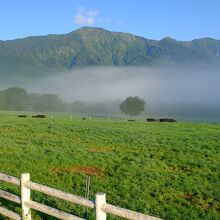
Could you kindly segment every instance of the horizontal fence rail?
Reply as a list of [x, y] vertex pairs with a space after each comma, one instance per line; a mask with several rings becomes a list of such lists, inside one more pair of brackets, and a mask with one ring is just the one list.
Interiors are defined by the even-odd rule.
[[87, 208], [95, 209], [96, 213], [96, 220], [107, 220], [107, 214], [110, 214], [127, 219], [136, 220], [159, 220], [159, 218], [154, 217], [146, 215], [126, 209], [122, 208], [106, 203], [106, 195], [103, 193], [97, 193], [96, 196], [95, 201], [91, 201], [83, 197], [78, 196], [68, 193], [52, 188], [30, 181], [30, 174], [26, 173], [21, 174], [21, 179], [1, 173], [0, 174], [0, 180], [9, 183], [20, 186], [21, 190], [21, 197], [8, 192], [0, 190], [0, 197], [18, 204], [21, 204], [22, 213], [20, 215], [3, 207], [0, 206], [0, 214], [12, 219], [17, 220], [31, 220], [31, 209], [33, 209], [42, 212], [59, 219], [68, 220], [84, 220], [82, 218], [37, 202], [32, 200], [30, 194], [31, 190], [37, 191], [53, 197], [55, 197], [79, 205], [83, 206]]
[[15, 220], [22, 220], [21, 216], [20, 216], [16, 213], [8, 210], [2, 207], [0, 207], [0, 213], [5, 216]]
[[8, 192], [1, 190], [0, 191], [0, 197], [4, 198], [4, 199], [12, 201], [16, 203], [21, 204], [21, 198], [20, 197]]
[[158, 220], [158, 218], [153, 217], [149, 216], [136, 212], [126, 209], [115, 206], [109, 204], [105, 204], [103, 205], [102, 206], [102, 210], [106, 212], [107, 213], [121, 217], [128, 219], [132, 219], [145, 220]]
[[66, 193], [59, 190], [55, 189], [39, 184], [29, 181], [30, 182], [26, 182], [25, 185], [26, 187], [32, 190], [38, 191], [51, 196], [61, 199], [71, 202], [75, 204], [81, 205], [85, 207], [92, 208], [92, 209], [94, 208], [94, 204], [93, 202], [89, 200], [84, 198], [85, 197], [76, 196], [72, 194]]
[[42, 212], [46, 213], [57, 218], [67, 220], [67, 219], [70, 220], [83, 220], [82, 218], [75, 216], [59, 210], [53, 208], [39, 203], [34, 201], [28, 201], [26, 205], [31, 208], [39, 211]]
[[0, 174], [0, 180], [13, 184], [20, 186], [21, 182], [18, 178], [11, 176], [1, 173]]

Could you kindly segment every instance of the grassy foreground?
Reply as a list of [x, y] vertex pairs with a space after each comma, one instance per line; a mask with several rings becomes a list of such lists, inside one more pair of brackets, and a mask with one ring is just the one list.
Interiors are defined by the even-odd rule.
[[[85, 194], [85, 175], [91, 175], [91, 188], [90, 199], [94, 199], [95, 193], [101, 191], [107, 193], [107, 202], [116, 205], [165, 219], [220, 219], [220, 197], [219, 184], [220, 178], [219, 174], [220, 164], [220, 124], [204, 124], [179, 123], [173, 124], [163, 123], [130, 122], [111, 120], [86, 120], [61, 118], [47, 119], [18, 118], [12, 115], [8, 116], [0, 115], [0, 171], [17, 177], [23, 172], [29, 172], [33, 181], [82, 196]], [[31, 197], [38, 201], [83, 217], [84, 208], [34, 192]], [[0, 182], [0, 188], [19, 194], [19, 188]], [[0, 198], [0, 206], [5, 206], [13, 210], [19, 211], [19, 207]], [[56, 219], [38, 212], [34, 212], [34, 219]], [[88, 219], [94, 219], [94, 212], [90, 210]], [[108, 219], [117, 219], [112, 216]], [[0, 219], [5, 219], [1, 214]]]

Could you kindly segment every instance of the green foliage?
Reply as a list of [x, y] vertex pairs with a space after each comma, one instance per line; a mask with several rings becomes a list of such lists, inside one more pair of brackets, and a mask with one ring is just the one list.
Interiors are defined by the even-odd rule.
[[[0, 115], [0, 171], [11, 175], [18, 176], [23, 172], [31, 172], [31, 180], [52, 187], [81, 196], [85, 196], [85, 177], [88, 173], [91, 177], [91, 191], [90, 200], [94, 199], [95, 193], [101, 191], [107, 193], [107, 202], [112, 204], [169, 220], [181, 219], [185, 220], [192, 219], [219, 219], [220, 198], [219, 187], [220, 124], [200, 124], [182, 123], [170, 124], [138, 122], [131, 123], [117, 120], [92, 120], [70, 119], [70, 117], [59, 117], [55, 115], [53, 119], [49, 117], [45, 119], [19, 118], [14, 115]], [[75, 214], [82, 217], [84, 213], [84, 208], [32, 191], [32, 199], [62, 210]], [[0, 188], [20, 195], [19, 188], [0, 182]], [[51, 220], [56, 218], [49, 217], [39, 212], [34, 212], [34, 219], [41, 220]], [[1, 199], [0, 204], [14, 210], [19, 211], [18, 206]], [[90, 210], [88, 219], [94, 219], [94, 211]], [[109, 215], [109, 219], [117, 219]], [[1, 215], [0, 219], [5, 219]]]
[[130, 34], [112, 32], [99, 28], [83, 28], [64, 35], [49, 35], [41, 37], [30, 37], [22, 39], [9, 41], [0, 41], [0, 76], [12, 76], [17, 77], [21, 75], [28, 77], [41, 76], [47, 74], [55, 74], [58, 72], [73, 69], [77, 67], [100, 66], [138, 66], [161, 65], [166, 65], [173, 62], [177, 64], [189, 62], [190, 63], [198, 62], [200, 63], [219, 62], [220, 57], [215, 54], [220, 51], [220, 41], [207, 38], [185, 42], [186, 41], [177, 41], [170, 38], [166, 38], [159, 41], [154, 40], [150, 40]]
[[52, 112], [61, 111], [59, 112], [65, 111], [65, 103], [62, 101], [63, 100], [56, 95], [54, 94], [44, 94], [42, 95], [37, 96], [39, 97], [35, 97], [32, 108], [34, 111], [43, 112]]
[[125, 113], [126, 114], [130, 115], [132, 119], [132, 116], [139, 115], [143, 110], [144, 112], [145, 105], [145, 101], [136, 96], [134, 97], [130, 96], [132, 97], [128, 97], [121, 103], [120, 107], [121, 111]]
[[42, 94], [44, 95], [37, 94], [33, 94], [33, 93], [29, 94], [23, 89], [22, 88], [14, 87], [15, 88], [11, 88], [1, 91], [0, 94], [0, 110], [20, 111], [27, 110], [42, 112], [55, 111], [53, 112], [63, 111], [67, 110], [67, 104], [63, 102], [61, 98], [54, 94]]
[[87, 107], [85, 103], [81, 101], [76, 101], [72, 103], [69, 108], [70, 112], [83, 113], [87, 112]]
[[100, 114], [104, 114], [109, 113], [109, 109], [112, 113], [113, 112], [118, 105], [113, 103], [112, 107], [102, 103], [93, 103], [87, 104], [81, 101], [76, 101], [72, 103], [67, 103], [63, 101], [60, 97], [54, 94], [44, 94], [32, 93], [28, 94], [24, 89], [15, 87], [16, 88], [11, 88], [1, 91], [0, 92], [0, 110], [21, 111], [27, 110], [31, 111], [40, 112], [68, 112], [81, 113]]
[[16, 87], [12, 88], [10, 88], [1, 92], [0, 93], [0, 108], [3, 110], [18, 110], [16, 111], [23, 110], [27, 110], [28, 107], [30, 102], [30, 98], [26, 91], [24, 89]]

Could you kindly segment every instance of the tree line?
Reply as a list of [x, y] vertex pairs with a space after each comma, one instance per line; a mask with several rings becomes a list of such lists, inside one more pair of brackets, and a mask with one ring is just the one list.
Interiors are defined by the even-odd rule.
[[140, 114], [144, 109], [145, 102], [137, 97], [127, 97], [122, 103], [119, 101], [115, 101], [110, 104], [97, 103], [87, 104], [81, 101], [76, 101], [72, 103], [67, 103], [63, 101], [60, 97], [54, 94], [48, 94], [28, 93], [25, 89], [17, 87], [13, 87], [0, 92], [0, 110], [11, 111], [25, 111], [48, 112], [70, 112], [102, 114], [113, 112], [118, 113], [121, 111], [126, 114], [130, 115], [131, 117]]
[[87, 113], [106, 114], [109, 112], [116, 113], [120, 112], [119, 106], [121, 101], [114, 101], [108, 104], [100, 103], [87, 103], [80, 101], [75, 101], [71, 103], [67, 103], [58, 96], [59, 95], [46, 93], [47, 94], [32, 93], [28, 93], [25, 89], [17, 87], [12, 87], [14, 88], [9, 88], [0, 92], [0, 110], [5, 111], [25, 111], [48, 112], [66, 112]]
[[[128, 97], [122, 102], [121, 100], [117, 100], [106, 102], [91, 103], [79, 101], [75, 101], [71, 103], [68, 103], [61, 99], [58, 95], [50, 94], [28, 93], [25, 89], [17, 87], [13, 87], [2, 91], [0, 91], [0, 111], [23, 111], [46, 112], [71, 112], [85, 114], [89, 113], [90, 114], [104, 115], [111, 114], [119, 115], [122, 112], [132, 117], [144, 111], [145, 107], [145, 101], [137, 97]], [[189, 103], [172, 103], [174, 104], [161, 103], [154, 105], [148, 103], [146, 111], [148, 115], [164, 115], [168, 116], [171, 115], [174, 117], [178, 116], [183, 117], [220, 117], [220, 105], [213, 106]]]

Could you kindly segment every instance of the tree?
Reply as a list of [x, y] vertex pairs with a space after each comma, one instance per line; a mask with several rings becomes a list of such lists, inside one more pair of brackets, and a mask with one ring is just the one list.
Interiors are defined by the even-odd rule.
[[62, 99], [57, 96], [58, 95], [52, 94], [45, 94], [41, 95], [33, 94], [32, 97], [35, 97], [34, 102], [32, 107], [34, 111], [45, 112], [49, 112], [64, 111], [66, 106]]
[[82, 113], [86, 113], [87, 111], [87, 106], [84, 102], [80, 101], [76, 101], [72, 103], [69, 105], [69, 110], [72, 112]]
[[145, 106], [145, 102], [142, 98], [141, 100], [138, 96], [133, 97], [131, 96], [132, 97], [128, 97], [121, 103], [120, 107], [121, 111], [125, 113], [126, 114], [131, 116], [131, 118], [134, 116], [139, 114], [143, 111], [144, 111]]
[[1, 104], [5, 109], [6, 110], [13, 110], [11, 111], [18, 110], [16, 111], [26, 110], [29, 108], [30, 104], [30, 97], [28, 93], [23, 89], [18, 87], [13, 87], [0, 92], [0, 99]]

